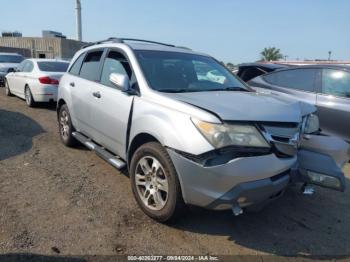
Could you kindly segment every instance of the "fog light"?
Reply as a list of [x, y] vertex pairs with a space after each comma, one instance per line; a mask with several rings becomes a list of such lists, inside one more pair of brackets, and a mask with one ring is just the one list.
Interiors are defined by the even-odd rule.
[[238, 198], [237, 202], [240, 204], [241, 204], [247, 201], [247, 198], [245, 197], [242, 197]]
[[310, 171], [307, 171], [307, 174], [312, 183], [327, 187], [338, 189], [341, 187], [341, 183], [340, 183], [339, 179], [319, 173]]

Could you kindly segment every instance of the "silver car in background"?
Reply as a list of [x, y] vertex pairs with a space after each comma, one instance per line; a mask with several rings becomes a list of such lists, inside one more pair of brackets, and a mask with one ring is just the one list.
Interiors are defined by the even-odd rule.
[[317, 114], [319, 118], [321, 130], [324, 134], [335, 135], [341, 137], [350, 143], [350, 67], [342, 65], [310, 65], [291, 68], [280, 69], [264, 75], [259, 76], [248, 81], [249, 85], [258, 91], [266, 92], [267, 91], [276, 95], [290, 97], [313, 105], [317, 107]]
[[14, 95], [26, 100], [25, 101], [30, 108], [39, 102], [57, 102], [57, 97], [59, 81], [63, 74], [67, 69], [69, 65], [69, 62], [60, 60], [50, 59], [27, 59], [22, 62], [15, 71], [6, 75], [5, 82], [6, 94], [9, 96]]
[[15, 53], [0, 53], [0, 87], [6, 86], [5, 85], [5, 76], [9, 73], [14, 71], [17, 67], [24, 59], [22, 55]]
[[[342, 168], [349, 158], [349, 145], [341, 139], [316, 135], [319, 129], [315, 106], [254, 92], [212, 57], [176, 46], [143, 40], [113, 38], [88, 45], [75, 54], [67, 73], [61, 79], [58, 93], [57, 114], [61, 141], [68, 146], [73, 146], [79, 141], [119, 170], [127, 167], [130, 176], [131, 186], [137, 203], [146, 214], [159, 221], [166, 221], [179, 215], [185, 204], [216, 210], [232, 209], [235, 215], [241, 214], [244, 208], [259, 206], [281, 196], [288, 185], [294, 182], [302, 182], [307, 191], [314, 184], [341, 191], [345, 190], [345, 180]], [[214, 71], [221, 81], [202, 76]]]

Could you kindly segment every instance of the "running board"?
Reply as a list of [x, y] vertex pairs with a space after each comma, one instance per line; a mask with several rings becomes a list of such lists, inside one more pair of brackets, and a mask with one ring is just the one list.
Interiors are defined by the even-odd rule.
[[90, 139], [78, 132], [73, 132], [72, 134], [74, 138], [84, 145], [89, 149], [95, 151], [96, 154], [114, 167], [119, 170], [123, 169], [126, 165], [126, 163], [117, 156], [114, 155], [109, 152], [102, 147], [96, 144], [90, 140]]

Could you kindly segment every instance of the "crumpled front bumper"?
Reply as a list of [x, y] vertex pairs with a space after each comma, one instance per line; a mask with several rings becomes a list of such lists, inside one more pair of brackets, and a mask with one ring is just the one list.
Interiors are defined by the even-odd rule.
[[188, 204], [218, 210], [229, 209], [238, 202], [241, 207], [257, 204], [274, 197], [280, 194], [288, 184], [290, 180], [289, 172], [291, 167], [296, 163], [296, 157], [285, 159], [278, 158], [273, 154], [252, 157], [236, 158], [225, 164], [216, 166], [205, 167], [186, 158], [170, 149], [167, 150], [173, 162], [178, 174], [182, 190], [184, 201]]
[[[236, 206], [243, 207], [260, 204], [281, 195], [290, 182], [297, 183], [313, 184], [324, 187], [344, 192], [346, 184], [342, 167], [350, 159], [350, 149], [349, 144], [339, 138], [313, 135], [310, 135], [301, 141], [301, 145], [295, 157], [287, 158], [279, 158], [272, 154], [260, 156], [236, 158], [224, 164], [215, 166], [204, 166], [189, 159], [170, 149], [167, 150], [173, 162], [178, 174], [182, 190], [183, 198], [186, 203], [206, 208], [218, 210], [229, 209]], [[336, 186], [326, 181], [330, 179], [337, 181]]]

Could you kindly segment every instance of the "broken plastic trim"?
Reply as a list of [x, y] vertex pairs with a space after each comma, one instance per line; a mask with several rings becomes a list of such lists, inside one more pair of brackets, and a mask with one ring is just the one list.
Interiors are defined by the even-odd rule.
[[168, 148], [188, 159], [205, 167], [215, 166], [225, 164], [232, 160], [236, 158], [246, 157], [250, 157], [266, 155], [271, 154], [272, 152], [271, 148], [246, 147], [231, 146], [223, 148], [214, 150], [199, 155], [195, 155], [178, 150], [172, 148]]

